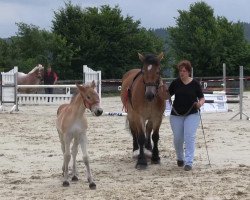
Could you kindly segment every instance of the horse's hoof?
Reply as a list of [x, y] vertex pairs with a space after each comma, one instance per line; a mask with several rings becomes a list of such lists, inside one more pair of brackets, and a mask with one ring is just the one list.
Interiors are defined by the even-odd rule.
[[160, 157], [158, 156], [156, 157], [152, 157], [151, 159], [151, 163], [154, 164], [160, 164]]
[[68, 181], [64, 181], [63, 184], [64, 187], [68, 187], [70, 185]]
[[147, 164], [136, 164], [136, 169], [141, 170], [145, 170], [147, 168]]
[[144, 149], [144, 153], [147, 159], [148, 157], [149, 159], [152, 158], [152, 151], [148, 149]]
[[151, 160], [151, 164], [160, 164], [160, 159], [156, 160]]
[[139, 150], [135, 150], [134, 152], [133, 150], [133, 154], [132, 157], [133, 159], [137, 159], [139, 155]]
[[74, 175], [72, 178], [72, 181], [78, 181], [78, 177]]
[[93, 182], [89, 184], [89, 188], [93, 190], [96, 189], [96, 184]]

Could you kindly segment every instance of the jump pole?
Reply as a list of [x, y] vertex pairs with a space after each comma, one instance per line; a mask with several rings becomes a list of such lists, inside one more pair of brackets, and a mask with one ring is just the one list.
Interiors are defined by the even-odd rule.
[[240, 97], [239, 112], [237, 114], [230, 119], [231, 120], [237, 116], [238, 115], [240, 115], [240, 119], [242, 119], [242, 115], [244, 115], [248, 118], [246, 119], [249, 120], [249, 117], [244, 113], [243, 112], [243, 96], [244, 86], [243, 81], [244, 77], [243, 72], [243, 66], [240, 66], [240, 78], [239, 76], [240, 84]]

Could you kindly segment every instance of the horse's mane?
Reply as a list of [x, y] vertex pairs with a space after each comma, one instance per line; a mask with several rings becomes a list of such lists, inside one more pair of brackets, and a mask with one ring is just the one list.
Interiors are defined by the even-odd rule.
[[144, 64], [151, 65], [160, 65], [160, 60], [157, 58], [158, 57], [152, 54], [147, 54], [145, 57], [144, 61], [143, 62]]
[[39, 64], [39, 65], [33, 68], [28, 74], [30, 74], [36, 72], [38, 70], [43, 69], [43, 66]]

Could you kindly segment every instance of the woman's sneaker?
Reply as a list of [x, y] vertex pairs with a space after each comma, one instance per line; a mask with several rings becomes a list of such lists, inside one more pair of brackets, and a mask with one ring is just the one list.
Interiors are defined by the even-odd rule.
[[184, 168], [185, 171], [189, 171], [192, 170], [192, 166], [188, 165], [185, 165]]
[[183, 167], [184, 165], [184, 161], [182, 160], [177, 160], [177, 163], [178, 167]]

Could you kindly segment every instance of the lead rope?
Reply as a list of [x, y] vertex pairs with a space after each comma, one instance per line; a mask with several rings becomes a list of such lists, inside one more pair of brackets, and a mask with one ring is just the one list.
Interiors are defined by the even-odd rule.
[[187, 116], [189, 114], [193, 107], [193, 105], [190, 107], [188, 111], [184, 114], [179, 114], [173, 106], [172, 103], [172, 101], [170, 101], [171, 103], [172, 109], [176, 115], [181, 116]]
[[206, 140], [204, 129], [201, 116], [200, 109], [197, 111], [199, 112], [201, 124], [204, 138], [206, 151], [209, 164], [210, 168], [211, 166], [210, 157], [209, 157], [207, 145]]

